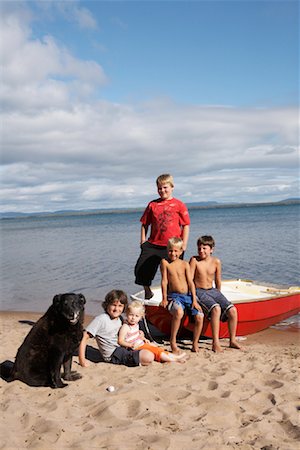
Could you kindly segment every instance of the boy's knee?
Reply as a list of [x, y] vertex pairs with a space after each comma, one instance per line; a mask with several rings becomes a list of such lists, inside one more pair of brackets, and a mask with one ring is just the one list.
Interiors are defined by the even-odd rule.
[[237, 316], [237, 310], [235, 306], [234, 306], [230, 308], [227, 315], [228, 315], [229, 318], [236, 318]]
[[179, 307], [175, 309], [174, 310], [172, 313], [173, 317], [179, 319], [181, 319], [183, 317], [184, 313], [183, 309]]
[[141, 350], [140, 353], [139, 358], [140, 356], [140, 364], [144, 366], [151, 364], [154, 360], [154, 354], [151, 352], [147, 350]]
[[220, 317], [221, 315], [221, 309], [220, 305], [216, 304], [218, 305], [214, 306], [211, 312], [211, 316], [214, 317], [212, 316], [216, 317]]
[[202, 314], [198, 314], [194, 316], [194, 319], [196, 323], [202, 323], [203, 321], [203, 316]]

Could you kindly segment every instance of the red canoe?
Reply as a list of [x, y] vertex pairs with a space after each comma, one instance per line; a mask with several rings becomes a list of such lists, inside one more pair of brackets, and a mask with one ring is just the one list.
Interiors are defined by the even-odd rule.
[[[248, 280], [226, 280], [222, 281], [222, 292], [226, 297], [230, 301], [235, 305], [238, 311], [238, 317], [237, 336], [242, 336], [258, 332], [300, 312], [300, 287], [295, 287], [283, 288], [274, 286], [257, 284]], [[142, 301], [146, 308], [146, 317], [148, 321], [164, 334], [170, 335], [171, 323], [171, 314], [165, 309], [159, 306], [161, 299], [161, 288], [153, 288], [154, 296], [149, 300], [144, 300], [144, 290], [132, 295], [130, 299]], [[193, 324], [188, 316], [185, 316], [182, 321], [181, 336], [185, 330], [193, 331]], [[211, 327], [209, 321], [205, 319], [202, 332], [202, 336], [211, 337]], [[220, 338], [229, 338], [227, 324], [221, 322], [220, 327]]]

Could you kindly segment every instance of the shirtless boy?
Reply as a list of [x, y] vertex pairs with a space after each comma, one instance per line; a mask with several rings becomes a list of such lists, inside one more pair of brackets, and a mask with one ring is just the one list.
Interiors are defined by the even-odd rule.
[[[228, 321], [228, 327], [230, 338], [230, 348], [241, 349], [241, 347], [238, 343], [236, 337], [236, 332], [238, 317], [236, 307], [226, 299], [226, 297], [220, 292], [221, 288], [221, 261], [217, 258], [212, 256], [215, 245], [214, 239], [210, 236], [202, 236], [197, 240], [198, 256], [193, 256], [190, 260], [191, 273], [196, 289], [198, 300], [205, 314], [211, 321], [212, 337], [212, 350], [215, 352], [222, 352], [219, 339], [220, 320], [223, 322]], [[213, 286], [213, 281], [215, 284], [215, 289]]]
[[195, 287], [191, 274], [190, 267], [187, 261], [180, 259], [180, 257], [183, 252], [183, 239], [174, 237], [168, 240], [167, 250], [168, 258], [161, 261], [161, 277], [162, 299], [160, 306], [167, 307], [172, 315], [170, 343], [172, 352], [176, 354], [180, 353], [176, 340], [181, 321], [185, 311], [186, 310], [193, 315], [195, 320], [192, 348], [192, 352], [199, 352], [199, 348], [198, 344], [203, 324], [203, 315], [202, 310], [197, 301]]

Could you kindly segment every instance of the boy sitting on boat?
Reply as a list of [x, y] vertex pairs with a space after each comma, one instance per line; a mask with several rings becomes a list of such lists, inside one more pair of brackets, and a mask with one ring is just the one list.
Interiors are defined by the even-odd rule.
[[193, 336], [192, 351], [199, 352], [199, 346], [198, 344], [203, 324], [203, 315], [202, 310], [197, 301], [195, 287], [188, 262], [179, 258], [183, 252], [183, 239], [174, 237], [168, 240], [167, 249], [168, 259], [162, 259], [161, 264], [161, 277], [162, 299], [160, 306], [167, 307], [172, 315], [170, 343], [172, 352], [176, 354], [180, 353], [177, 343], [177, 335], [185, 310], [194, 317], [195, 321]]
[[[212, 256], [213, 250], [215, 246], [215, 242], [212, 236], [202, 236], [197, 240], [198, 256], [193, 256], [190, 260], [190, 265], [192, 277], [196, 288], [196, 295], [206, 317], [210, 320], [212, 332], [212, 350], [215, 352], [222, 352], [219, 339], [220, 320], [223, 322], [228, 322], [228, 327], [230, 338], [230, 348], [241, 349], [241, 347], [238, 343], [236, 337], [236, 332], [238, 317], [236, 307], [226, 299], [226, 297], [220, 292], [221, 288], [221, 261], [217, 258]], [[213, 286], [213, 281], [215, 284], [215, 289]]]

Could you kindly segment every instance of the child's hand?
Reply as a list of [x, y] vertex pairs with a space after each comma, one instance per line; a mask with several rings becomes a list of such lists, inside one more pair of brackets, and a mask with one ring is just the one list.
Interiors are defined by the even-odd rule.
[[166, 308], [168, 304], [168, 301], [166, 300], [162, 300], [160, 304], [158, 305], [164, 308]]
[[86, 368], [90, 366], [90, 363], [86, 360], [82, 361], [79, 361], [79, 363], [82, 367]]
[[203, 312], [201, 307], [198, 303], [197, 301], [192, 303], [192, 308], [193, 308], [199, 311], [199, 312]]

